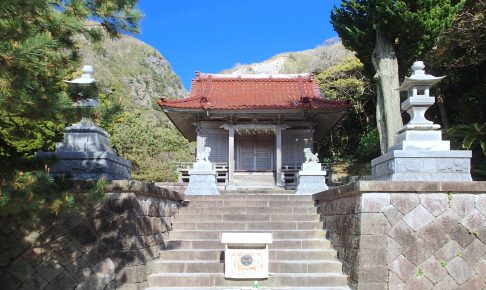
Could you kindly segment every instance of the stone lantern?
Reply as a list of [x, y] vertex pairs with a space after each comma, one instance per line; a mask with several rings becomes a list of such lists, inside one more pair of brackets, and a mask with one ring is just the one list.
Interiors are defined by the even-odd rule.
[[[37, 158], [54, 158], [57, 160], [50, 169], [50, 173], [55, 176], [63, 176], [75, 180], [79, 180], [98, 179], [102, 177], [108, 180], [123, 179], [129, 179], [131, 176], [132, 163], [129, 161], [117, 155], [116, 151], [109, 145], [108, 133], [98, 126], [90, 118], [82, 118], [80, 122], [65, 128], [64, 133], [64, 141], [60, 143], [56, 143], [56, 148], [55, 152], [36, 152]], [[95, 89], [96, 82], [92, 75], [94, 71], [91, 66], [83, 66], [83, 73], [81, 77], [76, 79], [64, 82], [79, 89]], [[75, 107], [97, 107], [99, 104], [97, 96], [89, 98], [83, 98], [75, 103]]]
[[404, 81], [398, 89], [407, 92], [407, 98], [401, 105], [401, 109], [407, 112], [410, 116], [410, 121], [397, 132], [396, 145], [390, 147], [386, 154], [372, 160], [372, 175], [374, 180], [429, 181], [471, 181], [470, 168], [471, 151], [457, 150], [450, 150], [450, 141], [442, 141], [442, 133], [439, 125], [425, 118], [425, 113], [431, 105], [435, 104], [435, 98], [430, 95], [430, 88], [445, 77], [437, 77], [426, 74], [424, 70], [425, 66], [422, 61], [417, 61], [412, 66], [413, 74], [409, 77], [405, 77]]
[[82, 73], [81, 77], [71, 80], [67, 80], [63, 82], [65, 82], [72, 87], [78, 88], [80, 89], [84, 89], [88, 88], [93, 89], [95, 95], [93, 97], [91, 92], [89, 97], [84, 96], [81, 100], [78, 100], [75, 104], [76, 107], [99, 107], [99, 102], [95, 87], [96, 85], [96, 81], [93, 77], [94, 71], [93, 67], [88, 65], [84, 65], [82, 69]]
[[430, 95], [430, 88], [439, 82], [443, 77], [436, 77], [425, 73], [424, 69], [425, 67], [422, 61], [417, 61], [412, 66], [413, 74], [409, 77], [405, 77], [404, 83], [397, 89], [407, 92], [407, 99], [401, 105], [401, 109], [407, 112], [411, 118], [408, 124], [404, 125], [398, 132], [396, 139], [396, 145], [388, 150], [400, 149], [401, 150], [450, 150], [450, 141], [442, 141], [442, 135], [440, 129], [440, 125], [434, 123], [425, 118], [425, 113], [431, 105], [435, 104], [435, 98]]

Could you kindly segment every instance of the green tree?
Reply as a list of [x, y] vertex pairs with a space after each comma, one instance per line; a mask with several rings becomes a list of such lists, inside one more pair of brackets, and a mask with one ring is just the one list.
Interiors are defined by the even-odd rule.
[[462, 8], [456, 15], [453, 25], [441, 33], [436, 47], [429, 55], [427, 59], [435, 75], [448, 75], [438, 86], [437, 104], [439, 120], [445, 128], [449, 128], [446, 132], [451, 140], [453, 147], [472, 150], [472, 164], [471, 174], [475, 180], [486, 180], [486, 174], [486, 34], [486, 0], [467, 0]]
[[132, 177], [139, 180], [156, 181], [177, 181], [177, 162], [187, 162], [193, 160], [192, 154], [195, 150], [195, 146], [186, 139], [170, 124], [163, 126], [139, 112], [133, 111], [126, 111], [119, 115], [114, 121], [111, 132], [111, 141], [121, 155], [133, 161], [133, 170]]
[[[0, 157], [13, 157], [31, 155], [35, 150], [44, 149], [46, 142], [41, 142], [36, 146], [30, 146], [32, 150], [26, 150], [25, 146], [15, 146], [23, 141], [10, 139], [25, 136], [25, 141], [33, 138], [31, 129], [38, 130], [39, 134], [46, 136], [59, 134], [57, 128], [53, 130], [54, 125], [46, 122], [63, 123], [69, 119], [72, 102], [67, 93], [67, 87], [63, 81], [71, 78], [74, 71], [79, 65], [79, 58], [75, 37], [81, 35], [93, 41], [100, 41], [102, 29], [106, 30], [113, 38], [123, 32], [136, 32], [140, 14], [135, 7], [136, 0], [68, 1], [56, 0], [2, 0], [0, 4], [0, 34], [2, 38], [0, 45], [0, 125], [1, 129], [0, 134]], [[95, 19], [99, 23], [88, 23], [86, 19]], [[9, 134], [12, 132], [19, 132], [19, 134]]]
[[440, 32], [452, 24], [456, 12], [463, 4], [465, 0], [398, 0], [394, 1], [384, 0], [342, 0], [340, 7], [335, 7], [331, 15], [331, 21], [346, 47], [355, 51], [358, 57], [364, 65], [369, 77], [373, 76], [376, 81], [376, 116], [380, 139], [381, 149], [383, 153], [395, 142], [394, 138], [397, 131], [402, 125], [399, 102], [399, 94], [396, 89], [399, 84], [399, 66], [403, 76], [405, 71], [416, 58], [423, 58], [433, 47]]
[[[359, 159], [370, 156], [375, 157], [379, 154], [379, 146], [374, 148], [373, 135], [368, 134], [376, 129], [373, 121], [374, 107], [369, 80], [365, 77], [363, 64], [354, 56], [345, 59], [317, 74], [316, 79], [323, 95], [327, 98], [337, 100], [346, 100], [350, 101], [351, 109], [345, 118], [331, 131], [330, 136], [324, 138], [323, 143], [320, 149], [322, 155], [332, 157], [334, 161], [355, 157]], [[360, 147], [370, 145], [364, 149]], [[366, 155], [361, 153], [366, 151]]]
[[[124, 32], [136, 32], [140, 14], [135, 7], [136, 0], [0, 0], [0, 89], [0, 215], [13, 214], [30, 218], [38, 213], [57, 213], [64, 208], [76, 208], [76, 197], [68, 193], [66, 188], [57, 183], [51, 178], [46, 170], [39, 170], [38, 164], [25, 161], [37, 150], [52, 148], [61, 133], [65, 123], [73, 116], [72, 102], [66, 85], [63, 80], [71, 79], [75, 70], [80, 66], [76, 39], [82, 36], [94, 42], [101, 40], [103, 29], [113, 38]], [[96, 23], [87, 21], [96, 19]]]
[[441, 122], [446, 127], [462, 124], [481, 123], [486, 123], [486, 0], [467, 0], [462, 10], [458, 12], [453, 25], [448, 29], [441, 33], [436, 47], [429, 55], [427, 59], [436, 75], [445, 75], [449, 76], [439, 83], [440, 94], [436, 94], [439, 98], [438, 102]]

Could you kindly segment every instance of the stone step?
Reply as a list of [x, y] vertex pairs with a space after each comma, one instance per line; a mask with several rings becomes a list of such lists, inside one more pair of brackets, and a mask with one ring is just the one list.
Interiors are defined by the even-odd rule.
[[[244, 282], [246, 286], [233, 287], [229, 286], [223, 286], [217, 287], [219, 286], [209, 287], [153, 287], [145, 288], [145, 290], [252, 290], [251, 285], [253, 285], [252, 281], [248, 282]], [[261, 287], [258, 289], [265, 290], [349, 290], [349, 287], [270, 287], [272, 288], [266, 287]]]
[[[306, 249], [270, 249], [269, 254], [269, 258], [272, 260], [323, 260], [336, 258], [336, 252], [331, 249], [308, 250]], [[224, 251], [217, 249], [176, 249], [172, 250], [164, 250], [160, 251], [160, 260], [207, 260], [220, 261], [224, 260]]]
[[[269, 245], [269, 248], [274, 249], [315, 249], [330, 248], [331, 244], [329, 240], [325, 239], [288, 239], [286, 240], [273, 240], [273, 243]], [[168, 240], [166, 247], [167, 250], [176, 249], [217, 249], [224, 250], [224, 245], [218, 240]]]
[[[277, 201], [304, 201], [313, 202], [312, 195], [306, 195], [284, 194], [275, 193], [272, 190], [273, 194], [262, 194], [254, 193], [256, 194], [247, 193], [243, 194], [233, 193], [229, 193], [221, 195], [186, 195], [185, 199], [189, 201], [236, 201], [240, 201], [244, 200], [251, 201], [266, 201], [270, 200]], [[255, 189], [251, 191], [256, 191]]]
[[178, 222], [221, 222], [252, 221], [270, 222], [273, 221], [275, 222], [284, 221], [319, 221], [321, 215], [315, 214], [265, 214], [215, 214], [201, 215], [197, 214], [175, 215], [175, 221]]
[[199, 207], [204, 208], [213, 208], [234, 207], [238, 208], [253, 207], [290, 207], [288, 206], [297, 207], [310, 207], [314, 208], [314, 203], [310, 201], [294, 200], [293, 201], [289, 200], [204, 200], [202, 201], [189, 201], [185, 206], [189, 208], [195, 208]]
[[[190, 231], [192, 230], [187, 231], [174, 229], [174, 230], [170, 232], [169, 237], [172, 240], [221, 240], [221, 232], [233, 232], [231, 231], [215, 230], [201, 231]], [[325, 238], [327, 232], [323, 230], [315, 231], [317, 230], [299, 230], [291, 231], [281, 230], [283, 231], [275, 230], [271, 230], [261, 231], [253, 230], [250, 232], [271, 232], [274, 239], [308, 239]]]
[[[313, 273], [328, 272], [341, 273], [342, 269], [342, 265], [339, 261], [333, 260], [309, 260], [305, 261], [283, 260], [277, 260], [275, 261], [269, 260], [269, 273]], [[152, 265], [152, 269], [153, 273], [224, 273], [224, 263], [222, 262], [210, 260], [159, 260]]]
[[[153, 287], [145, 288], [145, 290], [252, 290], [252, 281], [248, 282], [244, 282], [246, 286], [235, 287], [225, 286], [203, 287]], [[349, 287], [270, 287], [272, 288], [266, 287], [261, 287], [258, 289], [265, 290], [349, 290]]]
[[177, 223], [173, 226], [175, 230], [211, 230], [234, 231], [270, 230], [318, 230], [323, 228], [322, 222], [316, 221], [264, 221], [256, 222], [252, 221], [248, 222], [238, 222], [234, 221], [228, 222], [212, 222], [200, 221], [194, 216], [194, 222], [180, 222], [176, 219]]
[[[249, 287], [253, 284], [253, 280], [249, 281], [233, 280], [226, 280], [222, 273], [156, 273], [148, 276], [148, 282], [151, 287], [161, 286], [170, 287], [181, 287], [197, 285], [205, 287], [220, 286]], [[263, 287], [290, 287], [294, 286], [301, 287], [314, 287], [324, 285], [334, 287], [347, 287], [347, 278], [344, 274], [330, 273], [288, 273], [284, 274], [276, 274], [266, 279], [259, 280], [259, 284]]]
[[268, 214], [280, 214], [284, 213], [289, 214], [317, 214], [317, 208], [310, 204], [307, 206], [296, 206], [288, 205], [290, 206], [272, 207], [246, 207], [242, 206], [238, 207], [199, 207], [194, 204], [189, 205], [191, 206], [183, 207], [179, 208], [177, 215], [197, 214], [201, 215], [206, 214]]

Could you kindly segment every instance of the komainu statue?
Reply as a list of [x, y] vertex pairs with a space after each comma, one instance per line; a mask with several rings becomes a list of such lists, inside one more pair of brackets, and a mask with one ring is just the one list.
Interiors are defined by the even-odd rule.
[[317, 163], [319, 162], [318, 157], [318, 153], [313, 154], [310, 148], [304, 148], [304, 153], [306, 161], [304, 162], [309, 163]]
[[209, 158], [211, 150], [211, 148], [209, 147], [204, 147], [200, 152], [199, 150], [196, 159], [197, 162], [209, 162]]

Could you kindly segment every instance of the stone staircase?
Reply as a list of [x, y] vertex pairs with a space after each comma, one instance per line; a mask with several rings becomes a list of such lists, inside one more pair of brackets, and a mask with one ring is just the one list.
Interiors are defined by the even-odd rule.
[[224, 247], [220, 242], [221, 232], [235, 231], [240, 232], [272, 232], [274, 241], [270, 246], [270, 277], [259, 281], [260, 289], [307, 289], [311, 290], [326, 289], [349, 289], [347, 285], [347, 276], [342, 273], [342, 264], [337, 260], [335, 251], [327, 240], [311, 196], [297, 196], [289, 194], [250, 194], [226, 194], [219, 196], [186, 196], [190, 201], [186, 207], [181, 208], [175, 218], [174, 226], [166, 249], [160, 253], [160, 258], [152, 266], [152, 274], [148, 275], [149, 290], [182, 289], [250, 289], [254, 281], [224, 280]]
[[235, 186], [240, 190], [265, 189], [279, 189], [275, 185], [275, 179], [274, 172], [235, 172], [234, 176], [235, 180]]

